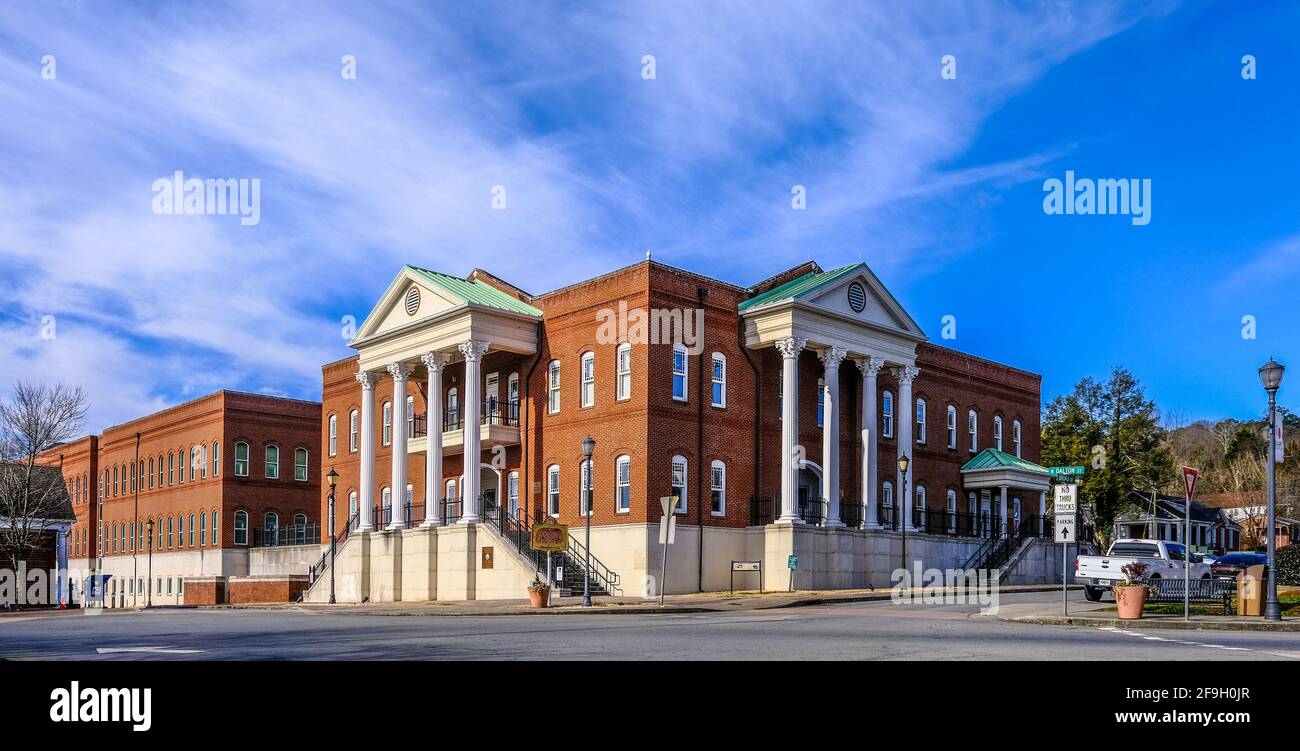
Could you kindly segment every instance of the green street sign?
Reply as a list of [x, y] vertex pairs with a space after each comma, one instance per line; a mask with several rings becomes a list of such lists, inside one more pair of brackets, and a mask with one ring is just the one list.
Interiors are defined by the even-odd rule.
[[1073, 465], [1075, 466], [1060, 466], [1048, 468], [1049, 474], [1055, 477], [1066, 476], [1081, 476], [1085, 474], [1085, 466]]
[[793, 554], [788, 556], [788, 568], [792, 570], [797, 569], [798, 561], [798, 556]]

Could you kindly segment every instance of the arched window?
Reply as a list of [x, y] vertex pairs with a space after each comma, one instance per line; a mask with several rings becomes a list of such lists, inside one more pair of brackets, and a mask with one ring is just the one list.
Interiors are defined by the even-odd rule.
[[631, 343], [624, 342], [618, 346], [616, 353], [616, 399], [621, 400], [629, 399], [631, 395], [632, 381], [631, 354]]
[[1012, 438], [1015, 457], [1021, 457], [1022, 441], [1022, 428], [1020, 420], [1015, 419], [1012, 425]]
[[518, 414], [518, 406], [520, 402], [519, 374], [516, 372], [509, 374], [507, 382], [507, 402], [508, 408], [507, 415], [513, 415], [517, 420]]
[[820, 428], [824, 426], [824, 414], [826, 390], [825, 380], [822, 378], [818, 378], [817, 385], [817, 399], [816, 422], [816, 426]]
[[156, 540], [155, 544], [156, 548], [160, 550], [164, 549], [165, 537], [165, 521], [161, 516], [155, 520], [156, 532]]
[[916, 434], [915, 440], [917, 444], [926, 444], [926, 400], [919, 397], [916, 401], [916, 412], [915, 416], [916, 424], [915, 430]]
[[415, 419], [414, 400], [413, 395], [408, 395], [406, 401], [405, 416], [407, 436], [408, 440], [415, 438]]
[[713, 460], [711, 464], [710, 479], [711, 503], [711, 515], [716, 516], [725, 516], [726, 512], [726, 464], [721, 460]]
[[580, 464], [579, 512], [579, 516], [586, 516], [589, 512], [589, 505], [593, 492], [592, 482], [593, 476], [591, 462], [590, 460], [583, 460]]
[[167, 520], [167, 547], [171, 548], [175, 547], [174, 532], [174, 517], [168, 515]]
[[195, 547], [195, 515], [190, 512], [189, 519], [189, 547]]
[[328, 454], [331, 458], [337, 455], [337, 442], [338, 418], [336, 414], [330, 414], [328, 421]]
[[200, 547], [205, 546], [207, 538], [207, 516], [206, 512], [201, 512], [199, 515], [199, 527], [198, 542]]
[[357, 410], [352, 410], [349, 415], [349, 451], [353, 453], [358, 452], [358, 442], [359, 418]]
[[185, 537], [186, 527], [184, 515], [178, 515], [177, 536], [178, 547], [185, 547]]
[[278, 544], [278, 537], [279, 521], [277, 512], [267, 512], [264, 516], [264, 537], [266, 544], [273, 545]]
[[296, 481], [307, 481], [308, 477], [308, 449], [303, 447], [295, 448], [295, 463], [294, 476]]
[[454, 386], [448, 390], [445, 420], [445, 428], [449, 430], [460, 429], [460, 416], [458, 391]]
[[450, 502], [454, 503], [458, 499], [457, 490], [457, 481], [454, 479], [448, 479], [445, 484], [446, 499]]
[[136, 549], [136, 522], [132, 521], [129, 525], [128, 550], [134, 552]]
[[136, 490], [136, 478], [134, 470], [134, 465], [132, 465], [132, 469], [130, 471], [130, 478], [129, 480], [130, 492], [134, 493]]
[[348, 501], [348, 513], [347, 520], [350, 522], [352, 518], [357, 516], [359, 508], [358, 499], [358, 495], [356, 491], [349, 492]]
[[1018, 532], [1021, 522], [1022, 503], [1020, 497], [1012, 497], [1012, 517], [1013, 531]]
[[547, 469], [547, 513], [552, 516], [558, 516], [560, 507], [560, 471], [558, 465], [550, 465]]
[[972, 454], [976, 452], [978, 443], [977, 437], [978, 419], [976, 411], [972, 409], [968, 413], [968, 422], [969, 450]]
[[273, 444], [266, 446], [265, 450], [264, 473], [265, 478], [270, 479], [278, 479], [279, 475], [279, 447]]
[[547, 374], [548, 412], [553, 414], [559, 412], [561, 403], [560, 395], [561, 375], [561, 365], [559, 360], [554, 360], [549, 363]]
[[381, 496], [381, 508], [386, 511], [391, 510], [392, 498], [391, 488], [387, 487], [384, 487]]
[[995, 415], [993, 419], [993, 428], [994, 448], [999, 451], [1001, 451], [1003, 446], [1002, 437], [1003, 436], [1002, 429], [1003, 422], [1001, 416]]
[[616, 512], [625, 513], [630, 511], [630, 456], [624, 455], [616, 458]]
[[235, 475], [239, 477], [249, 477], [250, 451], [249, 444], [243, 441], [235, 443]]
[[674, 508], [674, 513], [687, 513], [688, 495], [687, 477], [688, 465], [687, 460], [683, 457], [679, 455], [671, 457], [671, 494], [679, 500]]
[[200, 466], [200, 448], [197, 446], [191, 446], [189, 453], [189, 480], [192, 482], [198, 479], [198, 474]]
[[163, 488], [165, 484], [165, 478], [164, 457], [161, 453], [157, 458], [157, 485], [159, 489]]
[[243, 510], [239, 510], [234, 513], [233, 530], [233, 540], [234, 544], [243, 546], [248, 544], [248, 512]]
[[949, 449], [956, 449], [957, 445], [957, 408], [953, 405], [948, 405], [946, 412], [947, 444]]
[[595, 391], [594, 352], [587, 352], [582, 354], [580, 362], [580, 407], [586, 407], [594, 406]]
[[711, 357], [711, 406], [724, 409], [726, 405], [726, 358], [724, 354], [719, 352], [714, 352]]
[[383, 446], [387, 446], [391, 444], [393, 414], [392, 403], [388, 401], [384, 401], [382, 409], [382, 425], [381, 442]]
[[947, 523], [946, 527], [949, 534], [955, 533], [957, 529], [957, 495], [955, 490], [949, 489], [947, 492], [947, 502], [946, 507]]
[[878, 521], [886, 527], [893, 527], [897, 517], [894, 513], [894, 499], [893, 486], [890, 481], [883, 481], [881, 489], [879, 515], [880, 517]]
[[148, 459], [148, 490], [154, 490], [154, 461], [152, 457]]
[[201, 444], [199, 447], [199, 461], [200, 479], [206, 479], [207, 477], [208, 461], [206, 444]]
[[684, 345], [675, 344], [673, 350], [672, 387], [672, 396], [674, 400], [683, 401], [688, 401], [688, 353]]
[[167, 484], [170, 486], [175, 484], [175, 455], [172, 451], [168, 453], [167, 470]]
[[307, 544], [307, 518], [306, 514], [299, 513], [294, 516], [294, 540], [296, 545], [303, 545]]
[[518, 519], [519, 505], [519, 481], [520, 477], [518, 471], [511, 471], [507, 477], [507, 509], [512, 519]]
[[894, 435], [894, 401], [892, 392], [888, 390], [884, 390], [882, 398], [882, 411], [881, 415], [882, 423], [881, 429], [882, 435], [886, 438], [892, 438]]
[[211, 522], [211, 527], [210, 544], [217, 547], [220, 543], [218, 524], [219, 515], [217, 510], [213, 509], [210, 514]]
[[915, 494], [913, 521], [913, 526], [922, 530], [926, 529], [926, 517], [927, 507], [926, 488], [922, 485], [916, 485]]

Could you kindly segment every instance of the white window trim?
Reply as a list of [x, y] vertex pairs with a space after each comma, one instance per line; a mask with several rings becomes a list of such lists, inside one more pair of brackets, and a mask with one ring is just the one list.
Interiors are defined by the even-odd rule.
[[[304, 447], [296, 447], [294, 453], [294, 477], [295, 481], [307, 482], [310, 478], [310, 451]], [[299, 465], [298, 461], [299, 451], [304, 455], [303, 470], [303, 476], [300, 480], [298, 477], [298, 471]]]
[[384, 401], [381, 408], [382, 417], [381, 446], [388, 446], [391, 444], [393, 424], [393, 411], [391, 401]]
[[950, 489], [947, 492], [947, 528], [949, 533], [956, 532], [957, 496], [956, 491]]
[[[710, 465], [710, 512], [713, 517], [725, 517], [727, 504], [727, 475], [725, 462], [716, 458]], [[720, 489], [714, 487], [713, 480], [713, 470], [721, 469], [722, 473], [721, 498], [722, 502], [720, 510], [714, 510], [713, 505], [712, 492]]]
[[351, 410], [349, 413], [349, 453], [356, 453], [358, 450], [359, 424], [359, 416], [357, 410]]
[[[718, 408], [726, 408], [727, 396], [727, 365], [725, 353], [715, 352], [711, 354], [710, 387], [711, 406]], [[713, 394], [714, 386], [720, 386], [720, 400], [714, 399]], [[721, 364], [721, 374], [719, 377], [715, 372], [717, 364]]]
[[[277, 444], [272, 443], [265, 446], [263, 454], [264, 464], [264, 479], [272, 479], [279, 480], [281, 477], [280, 467], [281, 459], [281, 453]], [[267, 449], [275, 449], [275, 463], [270, 462], [267, 458]], [[275, 469], [275, 475], [273, 478], [266, 470], [274, 464]]]
[[333, 457], [337, 455], [337, 433], [338, 423], [337, 414], [333, 414], [329, 416], [328, 428], [329, 456]]
[[1015, 456], [1021, 459], [1022, 445], [1022, 425], [1019, 419], [1014, 419], [1012, 425], [1012, 429], [1013, 433], [1012, 437]]
[[914, 418], [916, 423], [915, 428], [916, 435], [915, 442], [924, 446], [927, 442], [926, 428], [927, 404], [925, 398], [917, 398], [916, 401]]
[[[631, 398], [632, 386], [631, 343], [624, 342], [617, 347], [616, 354], [616, 401], [625, 401]], [[622, 367], [626, 356], [626, 368]]]
[[[547, 467], [546, 506], [546, 513], [553, 518], [559, 516], [560, 502], [560, 471], [558, 465], [552, 464]], [[553, 494], [556, 502], [552, 511], [551, 500]], [[552, 476], [555, 480], [552, 484]]]
[[890, 390], [884, 390], [882, 398], [882, 409], [881, 416], [882, 424], [881, 428], [882, 436], [886, 438], [894, 438], [894, 424], [895, 408], [893, 394]]
[[589, 351], [582, 354], [580, 361], [580, 408], [589, 408], [595, 405], [596, 380], [595, 375], [595, 359], [594, 352]]
[[816, 427], [820, 428], [824, 427], [824, 410], [826, 390], [826, 386], [824, 378], [819, 377], [817, 381], [817, 394], [816, 417], [815, 419]]
[[968, 410], [968, 426], [967, 430], [969, 439], [969, 453], [976, 453], [978, 444], [978, 413], [974, 410]]
[[[235, 445], [235, 476], [240, 477], [249, 477], [251, 468], [251, 447], [249, 443], [242, 441], [238, 441]], [[244, 469], [242, 473], [239, 470], [239, 450], [241, 446], [245, 449]], [[172, 464], [171, 457], [169, 454], [169, 485], [172, 485], [171, 476], [171, 472]]]
[[948, 449], [956, 449], [958, 444], [957, 433], [957, 411], [955, 405], [948, 405], [946, 413], [947, 415]]
[[560, 387], [562, 378], [561, 361], [557, 359], [552, 361], [548, 364], [547, 373], [548, 414], [558, 414], [561, 409], [561, 391]]
[[682, 475], [683, 481], [678, 505], [674, 507], [673, 514], [687, 514], [689, 495], [689, 463], [685, 458], [679, 455], [674, 455], [670, 462], [670, 488], [676, 488], [671, 485], [673, 465], [681, 464], [683, 468]]
[[995, 415], [993, 419], [994, 447], [997, 451], [1002, 451], [1003, 446], [1002, 433], [1002, 427], [1003, 423], [1001, 415]]
[[[672, 397], [674, 401], [689, 402], [689, 354], [685, 346], [676, 343], [673, 348], [672, 372]], [[683, 386], [681, 397], [676, 394], [675, 383], [680, 375]], [[679, 373], [677, 367], [677, 354], [682, 354], [682, 369]]]
[[[631, 507], [631, 476], [630, 455], [621, 455], [615, 459], [615, 512], [619, 514], [625, 514], [630, 513]], [[625, 464], [627, 468], [627, 482], [626, 486], [628, 489], [627, 508], [621, 508], [618, 506], [621, 501], [621, 495], [620, 491], [623, 486], [621, 476], [621, 469]]]

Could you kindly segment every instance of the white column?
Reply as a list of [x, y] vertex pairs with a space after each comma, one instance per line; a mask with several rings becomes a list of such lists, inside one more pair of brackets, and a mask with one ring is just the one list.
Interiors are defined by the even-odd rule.
[[355, 376], [362, 387], [360, 426], [360, 480], [358, 532], [368, 532], [374, 529], [373, 515], [375, 484], [375, 439], [374, 416], [375, 397], [374, 388], [378, 380], [378, 375], [367, 372], [360, 372]]
[[480, 417], [480, 402], [481, 396], [480, 369], [481, 359], [488, 349], [488, 342], [469, 340], [459, 344], [458, 348], [465, 360], [465, 390], [463, 444], [464, 469], [463, 492], [465, 510], [460, 523], [473, 524], [479, 521], [480, 468], [481, 458]]
[[855, 361], [863, 376], [862, 423], [862, 479], [864, 514], [864, 529], [879, 529], [878, 513], [877, 460], [877, 443], [875, 433], [877, 429], [877, 375], [885, 364], [883, 359], [875, 356]]
[[829, 527], [842, 527], [840, 508], [839, 453], [839, 366], [848, 352], [839, 347], [831, 346], [820, 351], [819, 356], [824, 364], [823, 448], [822, 464], [823, 468], [822, 493], [827, 515], [823, 525]]
[[902, 502], [897, 505], [908, 531], [916, 531], [912, 518], [913, 499], [918, 467], [915, 461], [912, 429], [915, 419], [915, 404], [912, 397], [912, 383], [920, 370], [912, 365], [893, 369], [899, 384], [899, 401], [895, 409], [897, 425], [897, 441], [898, 459], [907, 454], [912, 461], [909, 467], [910, 482], [905, 482], [901, 471], [897, 472], [896, 488], [898, 486]]
[[[56, 596], [53, 600], [62, 608], [68, 606], [68, 553], [67, 540], [68, 530], [60, 527], [56, 534]], [[26, 586], [20, 583], [19, 586]]]
[[797, 508], [797, 470], [796, 452], [798, 443], [798, 391], [797, 387], [798, 371], [798, 357], [807, 341], [793, 336], [776, 342], [776, 346], [782, 357], [782, 440], [781, 477], [781, 512], [776, 523], [799, 523]]
[[388, 370], [393, 379], [394, 393], [392, 405], [392, 455], [391, 492], [391, 521], [387, 529], [393, 530], [403, 529], [405, 525], [405, 514], [408, 454], [408, 443], [406, 417], [407, 379], [411, 371], [411, 366], [403, 361], [388, 365]]
[[429, 352], [421, 357], [428, 370], [427, 379], [427, 427], [426, 431], [425, 518], [422, 527], [434, 527], [443, 523], [440, 502], [443, 489], [443, 449], [442, 445], [443, 417], [442, 374], [450, 358], [444, 354]]
[[1009, 531], [1008, 502], [1008, 486], [1003, 485], [999, 487], [1000, 500], [999, 503], [999, 512], [1001, 524], [1003, 528]]

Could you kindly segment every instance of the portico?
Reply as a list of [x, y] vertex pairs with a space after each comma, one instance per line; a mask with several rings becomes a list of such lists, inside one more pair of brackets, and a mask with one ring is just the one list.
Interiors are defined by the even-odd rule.
[[[477, 467], [484, 447], [519, 442], [518, 401], [500, 403], [495, 396], [483, 405], [483, 364], [490, 352], [537, 353], [537, 324], [542, 312], [490, 285], [406, 266], [392, 283], [349, 344], [359, 352], [357, 380], [361, 385], [358, 533], [374, 531], [382, 523], [374, 518], [375, 495], [380, 483], [375, 471], [375, 441], [378, 430], [391, 444], [391, 518], [384, 527], [395, 531], [417, 525], [427, 528], [443, 525], [444, 453], [463, 453], [466, 470], [448, 501], [461, 524], [472, 525], [480, 521], [481, 474]], [[417, 506], [406, 499], [409, 454], [426, 452], [424, 487], [423, 519], [406, 519], [406, 513]], [[464, 400], [445, 405], [443, 378], [449, 366], [464, 365]], [[375, 388], [384, 373], [391, 377], [393, 391], [390, 410], [377, 426]], [[428, 408], [426, 415], [409, 415], [408, 383], [412, 378], [422, 385]]]
[[[898, 380], [900, 410], [896, 410], [897, 456], [890, 458], [891, 465], [912, 446], [911, 390], [919, 371], [916, 365], [916, 348], [927, 336], [864, 263], [824, 272], [810, 273], [747, 300], [738, 306], [744, 322], [746, 346], [755, 349], [773, 346], [781, 355], [781, 475], [779, 524], [803, 524], [797, 509], [798, 472], [808, 464], [807, 452], [800, 442], [798, 398], [799, 356], [806, 349], [815, 350], [823, 366], [822, 391], [821, 503], [824, 510], [823, 527], [844, 527], [841, 505], [840, 424], [843, 414], [840, 390], [840, 369], [846, 358], [853, 361], [861, 374], [862, 494], [853, 501], [861, 506], [862, 528], [880, 529], [879, 492], [874, 479], [878, 460], [875, 431], [880, 422], [875, 410], [878, 402], [877, 377], [881, 370], [889, 367]], [[901, 521], [911, 531], [916, 531], [910, 514]], [[901, 475], [893, 487], [904, 488]]]

